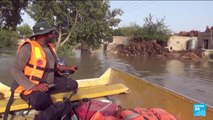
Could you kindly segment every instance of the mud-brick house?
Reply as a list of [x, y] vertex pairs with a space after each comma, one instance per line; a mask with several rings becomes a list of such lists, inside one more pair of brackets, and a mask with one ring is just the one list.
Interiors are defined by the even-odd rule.
[[198, 36], [198, 48], [207, 49], [213, 49], [213, 26], [210, 28], [207, 26], [205, 31], [204, 32], [200, 32]]
[[113, 36], [113, 41], [112, 42], [108, 44], [106, 50], [109, 52], [114, 52], [117, 45], [120, 44], [127, 44], [129, 39], [130, 39], [130, 37], [124, 36]]
[[197, 47], [198, 46], [194, 43], [197, 43], [197, 37], [188, 37], [182, 36], [174, 35], [170, 37], [167, 44], [167, 49], [168, 47], [169, 51], [179, 51], [189, 49], [193, 47], [193, 49], [196, 49]]

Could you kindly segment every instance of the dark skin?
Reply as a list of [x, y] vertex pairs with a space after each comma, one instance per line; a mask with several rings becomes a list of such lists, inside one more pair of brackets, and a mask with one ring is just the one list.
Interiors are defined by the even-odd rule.
[[[41, 46], [43, 45], [47, 45], [50, 41], [52, 39], [55, 37], [53, 33], [54, 32], [50, 32], [50, 33], [44, 35], [40, 35], [36, 36], [36, 40]], [[36, 84], [30, 89], [34, 91], [39, 91], [44, 92], [48, 91], [49, 87], [49, 85], [45, 83], [39, 83], [41, 84]], [[66, 70], [70, 70], [75, 72], [76, 71], [78, 70], [76, 68], [78, 67], [75, 65], [71, 66], [67, 66], [57, 65], [57, 69], [59, 73]]]

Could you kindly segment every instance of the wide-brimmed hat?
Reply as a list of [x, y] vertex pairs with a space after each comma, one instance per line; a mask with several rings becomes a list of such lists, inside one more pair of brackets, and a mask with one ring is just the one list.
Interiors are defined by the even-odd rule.
[[37, 22], [33, 27], [33, 33], [34, 33], [30, 38], [30, 39], [38, 35], [41, 35], [46, 34], [54, 30], [54, 27], [52, 27], [45, 21], [40, 21], [42, 22]]

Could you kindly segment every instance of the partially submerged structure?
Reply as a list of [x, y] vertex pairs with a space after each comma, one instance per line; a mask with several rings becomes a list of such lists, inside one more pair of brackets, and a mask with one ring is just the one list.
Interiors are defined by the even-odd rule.
[[213, 27], [212, 25], [211, 29], [208, 28], [208, 26], [204, 32], [200, 32], [198, 36], [198, 48], [205, 49], [213, 49]]
[[170, 50], [168, 51], [180, 51], [190, 49], [196, 49], [197, 47], [197, 37], [188, 37], [173, 35], [175, 36], [171, 36], [168, 41], [168, 46], [166, 47]]

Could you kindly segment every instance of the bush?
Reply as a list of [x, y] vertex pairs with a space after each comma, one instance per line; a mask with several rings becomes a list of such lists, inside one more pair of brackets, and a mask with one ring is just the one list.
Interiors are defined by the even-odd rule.
[[0, 47], [13, 46], [17, 45], [18, 39], [18, 33], [16, 31], [8, 30], [4, 30], [0, 29]]
[[33, 33], [33, 32], [29, 25], [27, 24], [23, 24], [25, 25], [19, 26], [17, 28], [18, 33], [19, 32], [21, 38], [29, 38]]
[[141, 40], [155, 40], [160, 43], [162, 43], [167, 42], [171, 34], [171, 31], [165, 23], [164, 21], [164, 17], [163, 19], [156, 19], [156, 21], [153, 20], [153, 16], [150, 14], [149, 16], [144, 19], [144, 25], [142, 27], [136, 24], [131, 24], [130, 26], [124, 27], [114, 30], [113, 36], [114, 35], [116, 35], [129, 36], [135, 39], [140, 41]]
[[68, 55], [66, 56], [72, 55], [72, 53], [73, 47], [71, 47], [68, 45], [63, 45], [65, 46], [60, 46], [57, 51], [58, 55], [61, 56]]

